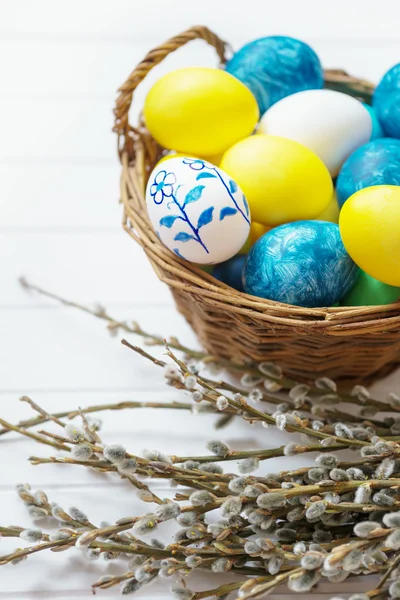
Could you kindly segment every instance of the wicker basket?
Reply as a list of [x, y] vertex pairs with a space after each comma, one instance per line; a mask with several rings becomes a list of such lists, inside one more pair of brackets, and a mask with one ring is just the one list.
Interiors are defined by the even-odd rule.
[[[170, 53], [192, 40], [200, 38], [214, 46], [221, 62], [224, 63], [226, 44], [206, 27], [196, 26], [151, 51], [135, 69], [121, 88], [115, 111], [116, 120], [115, 131], [118, 135], [120, 156], [122, 164], [121, 197], [124, 209], [123, 225], [130, 235], [141, 245], [160, 280], [169, 285], [178, 308], [193, 328], [206, 351], [213, 355], [238, 362], [274, 361], [282, 367], [288, 375], [302, 380], [326, 375], [347, 385], [358, 381], [371, 381], [389, 373], [400, 363], [400, 302], [385, 306], [324, 308], [311, 309], [293, 306], [250, 296], [232, 289], [196, 267], [178, 258], [159, 241], [148, 219], [144, 191], [149, 174], [164, 150], [154, 141], [141, 122], [136, 128], [129, 125], [128, 114], [134, 91], [149, 71]], [[326, 86], [369, 101], [374, 87], [367, 82], [356, 79], [339, 70], [325, 71]]]

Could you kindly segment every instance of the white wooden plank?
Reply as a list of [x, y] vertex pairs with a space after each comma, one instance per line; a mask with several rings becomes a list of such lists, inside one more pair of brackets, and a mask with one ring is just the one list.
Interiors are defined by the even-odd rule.
[[120, 230], [122, 210], [118, 203], [120, 164], [96, 166], [85, 164], [66, 165], [54, 164], [28, 164], [0, 164], [0, 231], [14, 232], [27, 231], [42, 232], [47, 229], [61, 233], [74, 231], [93, 230]]
[[[66, 309], [59, 310], [21, 309], [0, 310], [0, 336], [3, 342], [0, 346], [0, 360], [2, 375], [1, 387], [5, 391], [14, 391], [24, 389], [26, 394], [33, 394], [36, 390], [105, 391], [143, 389], [153, 389], [163, 385], [162, 374], [151, 364], [120, 344], [119, 339], [110, 340], [104, 325], [85, 315]], [[110, 309], [120, 318], [129, 317], [135, 319], [150, 331], [159, 332], [163, 335], [176, 335], [192, 345], [196, 343], [194, 335], [182, 317], [169, 308], [155, 307], [138, 307], [123, 311], [117, 306], [110, 305]]]
[[274, 5], [272, 12], [267, 4], [260, 6], [259, 0], [249, 0], [245, 3], [220, 0], [217, 6], [214, 0], [203, 0], [201, 4], [194, 5], [181, 0], [148, 0], [140, 5], [129, 0], [115, 0], [111, 2], [99, 2], [95, 0], [85, 0], [83, 9], [80, 0], [71, 0], [67, 3], [55, 3], [50, 0], [38, 0], [33, 4], [28, 0], [3, 0], [1, 7], [0, 32], [8, 35], [45, 34], [56, 39], [63, 36], [87, 38], [91, 36], [102, 39], [145, 38], [176, 33], [193, 24], [202, 23], [212, 26], [223, 35], [233, 35], [245, 31], [249, 38], [264, 35], [266, 30], [298, 36], [311, 35], [317, 31], [320, 38], [347, 39], [398, 39], [396, 24], [399, 16], [399, 5], [391, 0], [383, 0], [378, 4], [368, 0], [337, 0], [334, 6], [326, 7], [324, 3], [313, 0], [284, 0]]
[[[116, 96], [116, 90], [125, 80], [134, 67], [152, 46], [153, 40], [127, 40], [103, 42], [97, 41], [80, 41], [46, 40], [22, 41], [18, 39], [0, 39], [0, 53], [12, 52], [13, 60], [5, 64], [2, 75], [9, 91], [14, 95], [24, 95], [28, 89], [30, 99], [39, 97], [42, 101], [51, 100], [56, 96], [58, 100], [81, 99], [82, 104], [95, 102], [101, 99], [112, 107]], [[377, 80], [387, 69], [399, 60], [400, 41], [389, 44], [382, 40], [359, 41], [355, 39], [350, 43], [340, 44], [337, 40], [321, 39], [313, 35], [304, 40], [313, 46], [326, 67], [345, 67], [356, 75], [367, 77]], [[175, 68], [187, 66], [217, 66], [216, 52], [203, 42], [197, 41], [191, 43], [172, 54], [149, 75], [145, 85], [146, 89], [158, 77], [165, 72]], [[243, 32], [240, 39], [230, 40], [236, 48], [251, 39]], [[136, 105], [142, 100], [142, 95], [138, 93]], [[275, 29], [272, 25], [267, 33], [274, 33]], [[161, 43], [164, 38], [160, 38], [154, 43]], [[24, 78], [20, 75], [23, 70]]]
[[3, 233], [0, 237], [0, 256], [6, 258], [0, 271], [0, 286], [3, 291], [0, 301], [0, 306], [57, 306], [52, 302], [43, 302], [43, 298], [36, 296], [32, 297], [19, 285], [18, 276], [25, 275], [44, 288], [83, 302], [119, 302], [132, 303], [132, 310], [128, 311], [133, 314], [133, 305], [147, 303], [152, 306], [156, 304], [172, 306], [168, 287], [160, 283], [147, 259], [145, 253], [121, 227], [117, 220], [114, 232], [94, 231], [87, 233], [68, 233], [68, 231], [47, 234], [33, 233], [25, 234]]

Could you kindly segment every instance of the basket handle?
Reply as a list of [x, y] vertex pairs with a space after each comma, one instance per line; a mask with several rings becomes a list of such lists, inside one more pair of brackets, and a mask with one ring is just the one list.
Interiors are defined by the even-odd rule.
[[151, 50], [136, 67], [129, 76], [125, 83], [119, 89], [119, 95], [116, 102], [116, 106], [114, 110], [115, 122], [113, 130], [118, 134], [118, 146], [120, 154], [127, 150], [129, 158], [133, 158], [133, 137], [139, 132], [129, 124], [128, 119], [129, 110], [132, 103], [133, 95], [134, 91], [150, 70], [164, 59], [169, 54], [190, 41], [196, 39], [202, 39], [215, 48], [222, 64], [226, 62], [225, 52], [227, 44], [209, 29], [204, 26], [195, 26], [173, 37], [163, 44]]

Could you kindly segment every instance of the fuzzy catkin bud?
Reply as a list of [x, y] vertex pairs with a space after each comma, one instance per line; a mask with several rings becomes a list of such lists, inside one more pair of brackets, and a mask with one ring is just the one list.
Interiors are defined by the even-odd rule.
[[298, 592], [300, 593], [310, 591], [314, 585], [318, 582], [321, 576], [318, 570], [312, 571], [311, 570], [302, 573], [298, 576], [290, 576], [288, 582], [288, 586], [291, 591]]
[[300, 542], [296, 542], [293, 547], [293, 550], [294, 554], [299, 555], [300, 555], [304, 554], [307, 550], [307, 548], [305, 542], [301, 541]]
[[315, 461], [320, 467], [324, 467], [328, 469], [332, 469], [338, 465], [339, 464], [339, 460], [337, 456], [333, 454], [329, 453], [322, 453], [316, 457]]
[[352, 439], [354, 436], [350, 428], [346, 425], [342, 423], [337, 423], [334, 428], [335, 434], [338, 437], [349, 439]]
[[69, 538], [70, 536], [68, 533], [60, 531], [55, 531], [49, 535], [49, 540], [54, 542], [57, 541], [63, 540]]
[[319, 518], [326, 510], [326, 503], [323, 501], [316, 501], [311, 504], [307, 509], [305, 514], [307, 519], [312, 520]]
[[341, 568], [346, 571], [350, 572], [355, 571], [360, 567], [362, 560], [363, 556], [363, 552], [359, 549], [355, 548], [348, 553], [344, 558], [341, 563]]
[[281, 557], [277, 556], [272, 556], [269, 560], [267, 564], [267, 569], [270, 574], [270, 575], [274, 575], [278, 573], [282, 565], [283, 561]]
[[318, 379], [315, 381], [315, 387], [318, 389], [325, 390], [329, 390], [335, 392], [337, 391], [337, 386], [335, 382], [331, 379], [327, 377], [323, 377]]
[[215, 440], [207, 443], [207, 449], [213, 454], [217, 456], [220, 456], [225, 457], [229, 452], [229, 448], [227, 445], [220, 441], [215, 441]]
[[278, 530], [277, 529], [276, 535], [279, 542], [284, 543], [291, 543], [295, 541], [296, 536], [297, 532], [295, 529], [291, 529], [287, 527], [284, 527]]
[[126, 452], [125, 448], [121, 445], [116, 444], [114, 445], [108, 445], [104, 447], [103, 453], [104, 457], [112, 463], [115, 464], [121, 463], [125, 458]]
[[250, 473], [254, 471], [258, 468], [259, 464], [259, 459], [256, 457], [250, 457], [243, 460], [238, 463], [238, 469], [239, 473], [244, 474]]
[[390, 513], [386, 513], [383, 517], [383, 522], [388, 528], [399, 527], [400, 527], [400, 512], [394, 512]]
[[325, 556], [321, 552], [309, 551], [302, 557], [300, 563], [303, 568], [307, 570], [313, 570], [319, 568], [323, 564]]
[[400, 598], [400, 580], [398, 580], [393, 582], [392, 582], [390, 586], [389, 587], [389, 594], [391, 597], [392, 598]]
[[354, 502], [357, 504], [366, 504], [370, 501], [372, 493], [372, 491], [369, 485], [365, 484], [358, 487], [356, 490], [354, 498]]
[[329, 475], [332, 480], [337, 481], [347, 481], [349, 480], [349, 476], [347, 472], [343, 469], [337, 468], [335, 468], [330, 471]]
[[237, 494], [239, 494], [243, 492], [246, 486], [246, 483], [248, 479], [247, 477], [237, 477], [235, 478], [230, 480], [228, 486], [230, 490], [231, 491]]
[[192, 592], [189, 588], [177, 587], [173, 587], [175, 588], [171, 588], [171, 592], [174, 598], [178, 600], [192, 600], [195, 595], [193, 591]]
[[85, 434], [83, 429], [79, 426], [73, 423], [69, 423], [65, 426], [64, 431], [64, 435], [71, 440], [76, 442], [83, 441], [85, 438]]
[[221, 515], [226, 518], [228, 518], [235, 515], [239, 515], [242, 509], [242, 502], [239, 497], [233, 496], [226, 499], [223, 503], [220, 508]]
[[367, 400], [370, 398], [370, 394], [368, 390], [363, 386], [359, 385], [355, 385], [350, 393], [351, 396], [356, 397], [357, 397], [359, 401], [363, 403], [368, 401]]
[[161, 463], [172, 464], [170, 457], [161, 452], [157, 450], [152, 450], [144, 449], [142, 453], [144, 458], [150, 461], [156, 461], [161, 462]]
[[89, 520], [86, 514], [82, 511], [76, 507], [73, 506], [69, 508], [68, 512], [69, 514], [74, 520], [79, 522], [85, 524], [89, 523]]
[[229, 406], [229, 404], [228, 399], [224, 396], [220, 395], [216, 400], [216, 406], [218, 410], [223, 411]]
[[37, 542], [41, 540], [43, 535], [42, 531], [38, 528], [28, 528], [20, 532], [19, 537], [24, 540], [28, 542], [33, 543]]
[[128, 475], [132, 474], [136, 471], [137, 467], [137, 464], [136, 459], [132, 458], [125, 458], [125, 459], [118, 463], [117, 468], [118, 468], [118, 472], [123, 475]]
[[194, 492], [190, 495], [189, 500], [193, 506], [204, 506], [213, 502], [214, 500], [214, 496], [210, 493], [204, 490], [199, 490]]
[[196, 512], [192, 511], [187, 511], [189, 512], [184, 512], [180, 514], [177, 518], [177, 522], [182, 526], [188, 526], [193, 524], [198, 520], [198, 516]]
[[91, 447], [88, 445], [83, 443], [72, 447], [71, 452], [71, 457], [76, 460], [79, 461], [85, 461], [89, 459], [91, 457], [92, 453]]
[[358, 594], [352, 594], [354, 595], [350, 596], [348, 600], [370, 600], [370, 597], [366, 594], [360, 593], [356, 593]]
[[248, 399], [250, 402], [254, 402], [256, 403], [260, 402], [263, 398], [263, 393], [259, 388], [255, 388], [251, 390], [248, 395]]
[[140, 583], [136, 581], [137, 580], [133, 578], [133, 579], [128, 580], [121, 586], [120, 591], [122, 595], [127, 595], [135, 592], [139, 590], [140, 588]]
[[279, 492], [267, 492], [269, 493], [261, 494], [257, 499], [257, 505], [261, 508], [268, 509], [279, 508], [284, 506], [286, 502], [284, 495]]
[[155, 515], [149, 515], [144, 517], [136, 522], [133, 527], [134, 532], [139, 535], [144, 535], [151, 532], [157, 527], [157, 523]]
[[366, 480], [367, 478], [363, 471], [360, 469], [355, 467], [351, 467], [347, 469], [346, 470], [346, 471], [351, 481], [352, 480]]
[[374, 537], [373, 534], [375, 530], [382, 529], [379, 523], [371, 521], [362, 521], [364, 522], [357, 523], [354, 527], [354, 532], [357, 537], [364, 538]]
[[194, 569], [198, 567], [202, 564], [203, 560], [200, 556], [192, 555], [185, 558], [185, 564], [190, 568]]
[[289, 397], [293, 400], [304, 399], [307, 395], [310, 390], [309, 386], [305, 384], [298, 384], [290, 389], [289, 393]]
[[386, 458], [382, 460], [382, 461], [377, 467], [375, 471], [375, 477], [379, 479], [388, 479], [393, 473], [395, 469], [396, 464], [395, 460], [394, 460], [390, 458]]
[[394, 550], [399, 550], [400, 548], [400, 528], [397, 528], [386, 538], [385, 545], [387, 547]]
[[179, 505], [175, 502], [168, 502], [158, 506], [155, 512], [157, 519], [164, 521], [174, 519], [179, 516], [181, 510]]
[[297, 453], [296, 451], [299, 445], [299, 444], [293, 442], [285, 445], [283, 449], [283, 454], [286, 456], [292, 456], [296, 454]]
[[394, 498], [388, 495], [388, 494], [383, 491], [374, 494], [372, 498], [373, 502], [379, 505], [380, 506], [391, 506], [396, 503], [395, 502]]
[[200, 470], [207, 472], [218, 474], [222, 474], [223, 473], [223, 469], [220, 465], [213, 463], [204, 463], [199, 467], [199, 471]]

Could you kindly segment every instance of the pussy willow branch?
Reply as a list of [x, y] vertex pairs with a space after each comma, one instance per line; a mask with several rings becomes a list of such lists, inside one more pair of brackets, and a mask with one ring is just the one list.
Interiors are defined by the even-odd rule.
[[[215, 405], [217, 399], [221, 394], [214, 382], [191, 372], [185, 363], [176, 357], [168, 347], [167, 354], [179, 367], [183, 375], [195, 377], [197, 383], [212, 393], [203, 393], [204, 400], [208, 401]], [[286, 431], [293, 432], [303, 433], [317, 439], [321, 439], [329, 438], [338, 444], [347, 447], [351, 446], [360, 447], [370, 444], [360, 440], [345, 438], [324, 433], [322, 431], [314, 430], [304, 425], [297, 425], [287, 424]], [[248, 414], [248, 420], [262, 421], [270, 425], [276, 425], [275, 419], [269, 414], [258, 410], [251, 406], [244, 399], [240, 402], [225, 396], [229, 406], [241, 417], [244, 413]], [[155, 365], [165, 367], [165, 362], [154, 357], [139, 347], [133, 345], [124, 338], [121, 343], [150, 361]], [[184, 384], [177, 380], [172, 380], [172, 385], [178, 389], [185, 389]]]
[[[121, 330], [130, 333], [138, 335], [153, 345], [164, 346], [165, 342], [164, 338], [150, 333], [144, 330], [134, 321], [130, 326], [128, 322], [118, 320], [109, 315], [106, 310], [102, 307], [94, 309], [79, 303], [66, 299], [61, 296], [46, 290], [29, 282], [26, 278], [20, 277], [20, 283], [26, 290], [33, 291], [41, 295], [60, 303], [65, 306], [77, 309], [107, 322], [110, 330], [115, 331]], [[198, 351], [181, 344], [176, 338], [172, 337], [168, 342], [170, 348], [177, 351], [183, 352], [185, 355], [205, 363], [217, 362], [223, 368], [240, 373], [250, 373], [256, 376], [261, 376], [260, 371], [256, 367], [246, 364], [238, 364], [225, 359], [217, 358], [202, 351]], [[358, 398], [344, 392], [337, 392], [341, 402], [354, 404], [361, 407], [370, 406], [375, 408], [382, 412], [400, 412], [400, 408], [390, 407], [386, 404], [372, 398], [368, 398], [365, 402], [361, 402]], [[278, 380], [280, 385], [285, 389], [290, 389], [296, 385], [296, 381], [286, 377], [283, 377]], [[312, 389], [312, 395], [324, 395], [326, 391], [321, 392], [317, 389]], [[270, 395], [271, 401], [276, 403], [276, 399], [272, 400], [273, 396]], [[270, 375], [269, 378], [274, 379]]]

